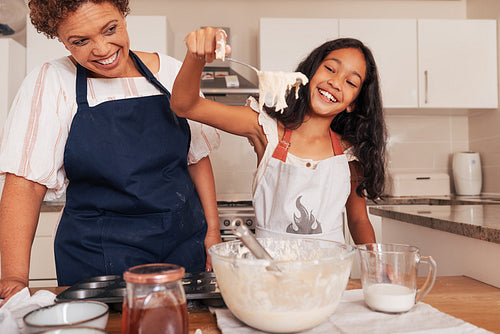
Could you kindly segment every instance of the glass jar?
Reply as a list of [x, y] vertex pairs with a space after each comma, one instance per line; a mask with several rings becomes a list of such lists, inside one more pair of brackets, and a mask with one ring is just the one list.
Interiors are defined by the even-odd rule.
[[128, 269], [123, 276], [126, 283], [126, 294], [123, 300], [121, 334], [159, 333], [170, 334], [188, 334], [188, 316], [186, 300], [184, 289], [182, 285], [182, 279], [186, 270], [180, 266], [172, 264], [164, 264], [156, 263], [136, 266]]

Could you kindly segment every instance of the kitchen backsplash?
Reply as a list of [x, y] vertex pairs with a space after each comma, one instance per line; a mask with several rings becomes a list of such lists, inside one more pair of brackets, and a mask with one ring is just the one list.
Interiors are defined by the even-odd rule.
[[386, 117], [386, 121], [389, 134], [388, 153], [388, 168], [393, 172], [443, 172], [451, 175], [451, 156], [454, 152], [468, 150], [469, 148], [468, 133], [468, 116], [446, 115], [441, 116], [433, 115], [426, 116], [404, 115], [392, 115], [390, 112]]
[[483, 183], [482, 192], [493, 194], [500, 194], [500, 133], [499, 129], [500, 125], [500, 110], [479, 112], [469, 117], [469, 149], [480, 153], [483, 179]]
[[[482, 191], [485, 193], [496, 194], [500, 194], [500, 118], [500, 112], [498, 109], [493, 111], [480, 111], [473, 114], [469, 117], [469, 146], [471, 150], [479, 152], [481, 157], [483, 180], [483, 186]], [[466, 14], [468, 19], [493, 19], [500, 20], [500, 2], [497, 0], [467, 0]], [[500, 35], [498, 23], [497, 25], [497, 40]]]

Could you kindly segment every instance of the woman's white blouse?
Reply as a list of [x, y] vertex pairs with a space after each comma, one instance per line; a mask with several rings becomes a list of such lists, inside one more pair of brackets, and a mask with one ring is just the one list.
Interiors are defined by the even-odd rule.
[[[64, 151], [72, 120], [77, 110], [75, 86], [76, 76], [76, 67], [67, 56], [36, 67], [24, 80], [11, 107], [0, 141], [0, 174], [4, 177], [5, 173], [11, 173], [47, 186], [46, 200], [53, 200], [60, 197], [64, 192], [68, 183], [63, 166]], [[162, 94], [161, 92], [143, 77], [132, 77], [130, 78], [88, 78], [88, 100], [90, 107], [106, 101]], [[191, 132], [191, 142], [188, 158], [189, 165], [197, 162], [219, 146], [220, 142], [220, 135], [214, 128], [198, 123], [189, 121]], [[160, 53], [160, 68], [155, 77], [170, 91], [181, 65], [179, 61]]]

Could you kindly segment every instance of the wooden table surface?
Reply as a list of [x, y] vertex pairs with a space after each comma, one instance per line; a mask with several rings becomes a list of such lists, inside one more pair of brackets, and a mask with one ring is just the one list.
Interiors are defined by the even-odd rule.
[[[500, 289], [464, 276], [444, 276], [438, 277], [432, 291], [421, 301], [434, 307], [443, 312], [495, 333], [500, 333]], [[189, 308], [189, 333], [193, 334], [197, 329], [201, 329], [203, 334], [220, 334], [216, 323], [215, 316], [210, 313], [207, 308], [193, 309]], [[111, 311], [106, 329], [112, 334], [121, 332], [121, 314], [115, 311]], [[51, 291], [57, 294], [65, 290], [65, 287], [50, 288], [30, 288], [32, 293], [38, 290], [42, 289]], [[350, 280], [346, 289], [360, 289], [361, 285], [359, 280]], [[422, 284], [421, 280], [418, 284]]]

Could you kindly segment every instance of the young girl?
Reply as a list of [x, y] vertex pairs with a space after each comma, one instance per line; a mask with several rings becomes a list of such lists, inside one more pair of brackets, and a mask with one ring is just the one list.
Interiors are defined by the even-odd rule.
[[[229, 106], [204, 99], [198, 95], [200, 79], [205, 63], [214, 61], [217, 40], [226, 36], [213, 28], [205, 28], [189, 34], [185, 40], [188, 50], [182, 67], [173, 86], [171, 105], [174, 112], [181, 116], [211, 125], [227, 132], [247, 137], [253, 146], [258, 158], [258, 164], [253, 183], [253, 202], [257, 220], [256, 233], [258, 237], [314, 237], [344, 242], [342, 218], [342, 210], [346, 208], [348, 224], [353, 239], [357, 244], [375, 242], [374, 232], [368, 217], [365, 198], [375, 199], [382, 194], [384, 182], [384, 161], [386, 134], [376, 65], [370, 50], [357, 39], [343, 38], [327, 42], [314, 50], [298, 67], [296, 71], [305, 74], [310, 82], [300, 88], [296, 99], [295, 87], [289, 91], [286, 99], [288, 106], [282, 113], [270, 108], [260, 111], [257, 100], [250, 98], [247, 106]], [[226, 54], [231, 51], [227, 45]]]

